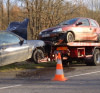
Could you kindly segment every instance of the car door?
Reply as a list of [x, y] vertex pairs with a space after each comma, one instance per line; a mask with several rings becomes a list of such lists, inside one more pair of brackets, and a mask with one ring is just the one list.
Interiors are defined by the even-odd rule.
[[90, 39], [93, 40], [97, 40], [98, 34], [100, 34], [100, 31], [98, 30], [100, 30], [99, 27], [100, 26], [96, 23], [97, 22], [91, 19], [90, 20], [91, 28], [90, 35]]
[[29, 48], [26, 42], [27, 41], [23, 41], [22, 45], [20, 42], [21, 41], [19, 37], [14, 34], [6, 32], [2, 32], [1, 34], [0, 32], [0, 38], [1, 46], [0, 44], [1, 48], [0, 46], [1, 50], [0, 48], [1, 52], [1, 56], [2, 62], [1, 61], [0, 65], [5, 65], [10, 64], [16, 62], [22, 61], [27, 59], [28, 57], [28, 50]]
[[88, 40], [89, 38], [88, 37], [88, 33], [89, 35], [91, 28], [90, 30], [90, 25], [89, 20], [85, 18], [81, 18], [81, 20], [80, 18], [76, 24], [78, 23], [82, 23], [83, 24], [77, 25], [76, 29], [75, 33], [76, 31], [76, 37], [80, 39], [81, 40]]

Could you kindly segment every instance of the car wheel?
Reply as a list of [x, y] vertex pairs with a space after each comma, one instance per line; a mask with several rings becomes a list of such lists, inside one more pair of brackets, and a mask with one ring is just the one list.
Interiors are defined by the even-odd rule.
[[72, 32], [68, 32], [66, 35], [66, 42], [68, 43], [69, 42], [73, 42], [75, 39], [74, 34]]
[[44, 58], [44, 53], [42, 49], [36, 49], [33, 53], [32, 57], [32, 61], [37, 64], [41, 62], [39, 61]]

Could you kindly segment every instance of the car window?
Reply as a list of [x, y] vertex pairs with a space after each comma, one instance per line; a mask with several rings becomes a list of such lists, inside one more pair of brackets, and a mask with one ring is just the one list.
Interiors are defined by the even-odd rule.
[[95, 27], [99, 27], [98, 26], [94, 20], [90, 20], [91, 26]]
[[79, 18], [74, 18], [63, 22], [57, 25], [71, 25], [75, 23], [78, 19]]
[[16, 35], [6, 32], [1, 32], [0, 35], [0, 45], [15, 44], [20, 42], [20, 40]]
[[79, 26], [89, 26], [90, 25], [88, 19], [81, 19], [77, 22], [81, 22], [83, 23]]

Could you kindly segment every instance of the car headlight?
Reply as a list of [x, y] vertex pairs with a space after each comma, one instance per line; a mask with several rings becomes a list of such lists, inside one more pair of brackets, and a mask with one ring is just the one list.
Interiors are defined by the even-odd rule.
[[61, 32], [62, 30], [62, 28], [59, 28], [52, 31], [53, 32]]

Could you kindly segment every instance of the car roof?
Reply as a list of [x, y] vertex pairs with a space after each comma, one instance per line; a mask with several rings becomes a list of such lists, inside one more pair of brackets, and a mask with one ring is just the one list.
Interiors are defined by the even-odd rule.
[[[82, 18], [91, 20], [90, 19], [92, 18], [81, 17], [77, 17], [75, 18], [81, 19]], [[92, 20], [94, 20], [93, 18]]]

